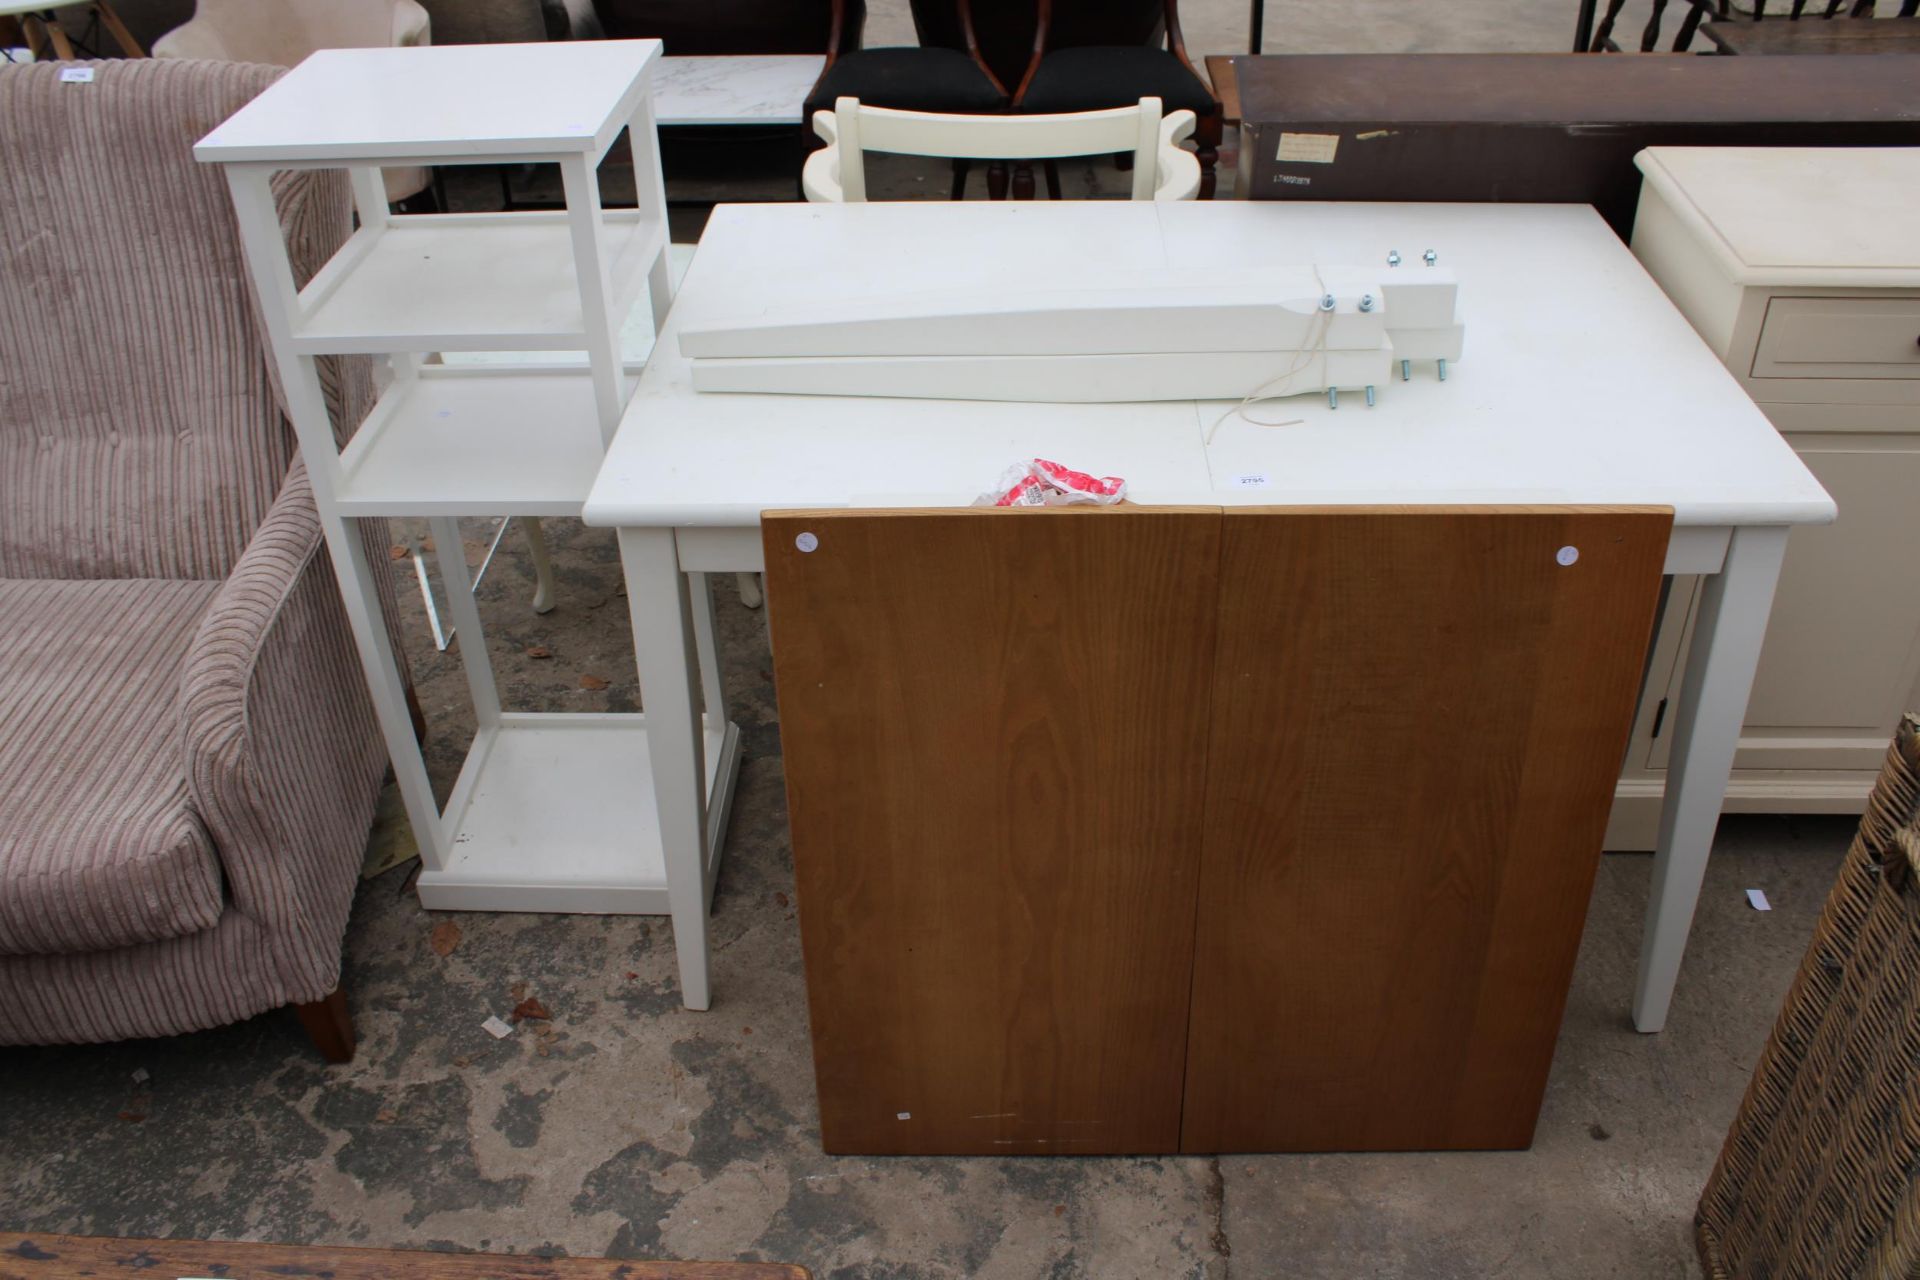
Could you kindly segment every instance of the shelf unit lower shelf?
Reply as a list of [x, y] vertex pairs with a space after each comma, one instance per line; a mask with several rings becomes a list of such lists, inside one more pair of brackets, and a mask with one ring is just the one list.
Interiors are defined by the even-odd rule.
[[463, 365], [422, 365], [417, 374], [391, 384], [341, 456], [342, 480], [335, 498], [337, 509], [346, 516], [577, 516], [605, 456], [589, 369], [579, 366], [537, 368]]
[[[421, 902], [427, 909], [598, 914], [669, 914], [667, 881], [650, 766], [644, 714], [517, 713], [502, 715], [499, 726], [477, 735], [445, 813], [451, 850], [444, 868], [423, 870], [417, 882]], [[708, 826], [703, 889], [709, 899], [721, 856], [740, 759], [738, 727], [728, 723], [704, 729]]]

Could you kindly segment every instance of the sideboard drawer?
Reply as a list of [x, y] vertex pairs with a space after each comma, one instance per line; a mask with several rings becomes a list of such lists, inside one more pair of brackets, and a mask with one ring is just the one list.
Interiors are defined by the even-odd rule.
[[1920, 379], [1920, 297], [1771, 297], [1751, 368], [1753, 378], [1887, 378]]

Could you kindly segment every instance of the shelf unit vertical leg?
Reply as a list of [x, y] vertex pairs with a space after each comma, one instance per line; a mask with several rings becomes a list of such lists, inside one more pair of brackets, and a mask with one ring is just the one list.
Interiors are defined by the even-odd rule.
[[673, 530], [661, 528], [622, 528], [619, 537], [644, 708], [652, 779], [659, 821], [673, 930], [685, 1007], [699, 1011], [711, 1007], [705, 876], [707, 820], [704, 749], [695, 676], [697, 641], [686, 575], [681, 574]]
[[1675, 715], [1673, 747], [1659, 829], [1633, 1009], [1634, 1026], [1642, 1032], [1657, 1032], [1664, 1027], [1707, 865], [1786, 548], [1786, 527], [1749, 527], [1735, 530], [1721, 571], [1704, 581], [1695, 634], [1686, 664]]
[[385, 226], [389, 220], [390, 213], [382, 171], [376, 166], [355, 166], [348, 169], [358, 220], [363, 227], [375, 229]]
[[614, 317], [596, 168], [582, 155], [571, 155], [560, 161], [591, 376], [599, 417], [603, 444], [610, 444], [624, 408], [624, 379], [619, 346], [620, 318]]
[[711, 729], [722, 729], [727, 722], [724, 676], [717, 653], [716, 628], [713, 598], [707, 573], [702, 572], [687, 573], [691, 616], [701, 677], [702, 699], [707, 725]]
[[660, 332], [670, 308], [674, 293], [669, 260], [670, 233], [652, 90], [653, 70], [651, 66], [646, 73], [647, 87], [628, 123], [628, 140], [635, 185], [636, 205], [641, 211], [644, 224], [658, 226], [660, 251], [648, 271], [649, 298], [655, 334]]
[[484, 734], [498, 729], [501, 710], [460, 530], [457, 518], [439, 516], [429, 522], [447, 601], [447, 607], [476, 714], [477, 732]]
[[339, 513], [337, 499], [342, 469], [314, 358], [292, 354], [290, 327], [300, 305], [270, 185], [272, 165], [227, 165], [226, 172], [246, 259], [288, 409], [308, 472], [339, 588], [399, 788], [425, 865], [436, 869], [444, 864], [445, 845], [437, 804], [413, 728], [397, 658], [381, 610], [375, 574], [387, 569], [371, 562], [356, 524]]

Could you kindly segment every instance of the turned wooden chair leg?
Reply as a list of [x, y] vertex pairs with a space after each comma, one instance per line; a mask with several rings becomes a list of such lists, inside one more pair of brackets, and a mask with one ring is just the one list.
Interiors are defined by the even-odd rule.
[[1210, 201], [1215, 195], [1217, 181], [1216, 168], [1220, 146], [1224, 132], [1224, 109], [1217, 106], [1214, 111], [1199, 118], [1195, 128], [1196, 157], [1201, 169], [1201, 183], [1197, 198]]
[[1011, 181], [1012, 198], [1016, 200], [1029, 201], [1034, 199], [1036, 191], [1035, 177], [1031, 163], [1023, 161], [1014, 166]]
[[989, 162], [987, 173], [987, 183], [989, 200], [1002, 200], [1006, 198], [1008, 189], [1009, 171], [1007, 163], [1001, 159]]
[[1056, 159], [1045, 159], [1044, 166], [1047, 187], [1050, 200], [1057, 201], [1062, 199], [1061, 179]]
[[966, 185], [971, 166], [971, 160], [956, 157], [952, 162], [952, 185], [950, 199], [955, 201], [964, 200]]
[[297, 1015], [317, 1051], [329, 1063], [342, 1064], [352, 1060], [355, 1048], [355, 1036], [343, 986], [337, 987], [320, 1001], [294, 1005]]
[[410, 681], [405, 687], [405, 701], [416, 743], [424, 747], [428, 734], [428, 727], [424, 711], [419, 699], [416, 687]]

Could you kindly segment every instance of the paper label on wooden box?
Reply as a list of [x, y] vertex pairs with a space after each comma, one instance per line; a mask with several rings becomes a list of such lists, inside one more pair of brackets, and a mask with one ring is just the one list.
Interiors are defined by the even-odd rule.
[[1330, 164], [1334, 162], [1340, 134], [1301, 133], [1283, 132], [1280, 136], [1277, 154], [1277, 161], [1292, 162]]

